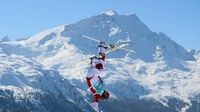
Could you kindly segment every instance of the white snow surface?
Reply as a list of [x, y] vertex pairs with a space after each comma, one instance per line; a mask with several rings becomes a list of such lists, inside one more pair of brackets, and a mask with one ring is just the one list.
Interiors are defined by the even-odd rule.
[[138, 97], [142, 99], [154, 99], [162, 103], [163, 105], [168, 106], [167, 103], [169, 97], [177, 98], [188, 104], [182, 110], [187, 109], [189, 104], [191, 107], [191, 100], [194, 100], [200, 93], [200, 56], [198, 52], [193, 56], [182, 47], [174, 42], [169, 37], [162, 33], [154, 33], [145, 25], [139, 20], [135, 14], [127, 15], [119, 15], [112, 11], [108, 11], [103, 14], [82, 20], [76, 23], [57, 27], [37, 34], [29, 39], [9, 42], [0, 42], [0, 87], [15, 86], [13, 87], [26, 88], [33, 87], [33, 84], [30, 84], [31, 81], [36, 79], [30, 77], [41, 75], [39, 69], [44, 67], [50, 69], [52, 69], [59, 72], [61, 76], [71, 81], [71, 83], [83, 91], [87, 90], [85, 82], [86, 73], [89, 67], [89, 58], [97, 53], [97, 47], [98, 43], [81, 37], [81, 35], [87, 35], [99, 40], [108, 42], [109, 43], [116, 43], [120, 41], [131, 40], [131, 44], [126, 48], [136, 51], [136, 53], [131, 53], [122, 50], [118, 50], [107, 55], [105, 74], [102, 76], [106, 84], [106, 89], [110, 91], [115, 97], [128, 98], [132, 98], [134, 99]]
[[109, 36], [112, 37], [110, 36], [115, 36], [117, 34], [121, 31], [119, 27], [112, 27], [110, 30]]
[[117, 14], [114, 10], [108, 10], [103, 13], [104, 14], [108, 16], [113, 16]]

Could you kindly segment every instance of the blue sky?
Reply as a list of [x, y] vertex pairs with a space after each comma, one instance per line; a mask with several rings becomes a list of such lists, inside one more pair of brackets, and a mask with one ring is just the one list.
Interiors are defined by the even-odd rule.
[[107, 10], [114, 10], [120, 14], [135, 13], [141, 20], [145, 24], [154, 32], [162, 32], [168, 35], [171, 39], [175, 41], [182, 46], [187, 49], [192, 49], [190, 48], [199, 49], [200, 47], [200, 0], [0, 0], [0, 38], [7, 36], [12, 39], [29, 37], [41, 31], [61, 25], [75, 22], [80, 20], [91, 16], [100, 14]]

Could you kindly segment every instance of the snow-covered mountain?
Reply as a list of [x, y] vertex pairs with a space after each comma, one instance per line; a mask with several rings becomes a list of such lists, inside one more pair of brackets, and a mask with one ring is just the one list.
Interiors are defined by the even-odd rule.
[[191, 50], [190, 53], [192, 53], [194, 55], [195, 59], [199, 61], [200, 59], [200, 49], [196, 50]]
[[4, 36], [6, 37], [2, 38], [0, 42], [10, 41], [11, 40], [7, 37], [9, 36]]
[[[45, 106], [42, 99], [47, 96], [52, 100], [56, 100], [57, 101], [55, 105], [59, 105], [60, 109], [59, 111], [66, 111], [66, 108], [70, 107], [74, 111], [80, 111], [75, 109], [89, 108], [88, 101], [83, 99], [88, 99], [87, 92], [87, 87], [85, 83], [85, 78], [87, 70], [89, 66], [88, 58], [97, 53], [97, 43], [82, 36], [84, 35], [103, 41], [110, 43], [115, 43], [125, 41], [130, 41], [130, 45], [125, 48], [127, 48], [135, 51], [137, 53], [132, 53], [122, 50], [118, 50], [107, 55], [105, 74], [102, 76], [106, 84], [106, 89], [111, 92], [111, 99], [107, 102], [102, 102], [101, 107], [110, 112], [114, 109], [115, 112], [126, 111], [137, 111], [172, 112], [185, 112], [186, 110], [192, 112], [199, 106], [198, 102], [200, 91], [198, 85], [200, 82], [199, 76], [200, 70], [199, 52], [195, 54], [187, 51], [163, 33], [157, 33], [153, 32], [143, 23], [139, 19], [136, 14], [122, 15], [118, 14], [114, 11], [107, 11], [101, 14], [87, 18], [72, 24], [63, 25], [58, 27], [41, 32], [30, 38], [17, 41], [4, 41], [0, 42], [0, 66], [1, 72], [0, 76], [1, 98], [4, 98], [6, 91], [17, 94], [16, 97], [21, 96], [16, 93], [24, 93], [24, 95], [33, 98], [29, 102], [36, 107], [38, 103], [44, 105], [39, 111], [51, 111], [46, 107], [50, 106]], [[41, 98], [36, 98], [36, 94], [40, 94]], [[59, 103], [65, 102], [67, 106], [63, 105]], [[145, 105], [150, 108], [147, 108], [141, 105]], [[33, 99], [36, 103], [32, 102]], [[66, 100], [60, 100], [64, 98]]]
[[[51, 112], [67, 110], [71, 112], [76, 112], [81, 111], [81, 107], [83, 108], [89, 106], [89, 105], [82, 96], [86, 94], [84, 92], [73, 85], [66, 79], [65, 79], [56, 71], [47, 69], [40, 64], [35, 61], [31, 59], [26, 57], [8, 53], [0, 49], [0, 58], [1, 62], [0, 67], [0, 94], [1, 92], [0, 99], [0, 108], [6, 111], [18, 111], [22, 112], [33, 111], [46, 111]], [[85, 102], [85, 104], [82, 103]]]

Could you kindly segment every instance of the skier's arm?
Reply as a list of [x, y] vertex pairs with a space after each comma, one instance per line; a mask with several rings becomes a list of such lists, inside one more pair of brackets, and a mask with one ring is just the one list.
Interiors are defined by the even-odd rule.
[[109, 47], [105, 46], [105, 42], [100, 42], [99, 47], [98, 45], [99, 51], [98, 49], [99, 59], [105, 61], [105, 53], [106, 49], [109, 49], [107, 48]]
[[90, 64], [92, 68], [95, 67], [95, 61], [98, 59], [97, 56], [94, 56], [90, 58]]
[[99, 80], [104, 83], [101, 77], [99, 76], [98, 75]]

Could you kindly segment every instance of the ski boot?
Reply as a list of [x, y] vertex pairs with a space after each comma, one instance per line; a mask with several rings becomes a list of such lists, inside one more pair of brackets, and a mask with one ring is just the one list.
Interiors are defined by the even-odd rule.
[[97, 46], [99, 47], [103, 47], [104, 49], [108, 49], [110, 47], [106, 46], [106, 43], [101, 41], [99, 45]]

